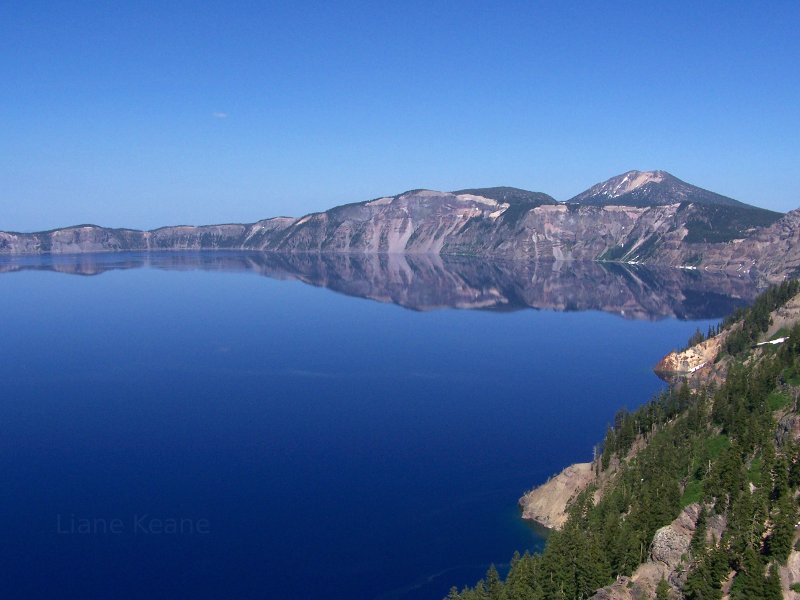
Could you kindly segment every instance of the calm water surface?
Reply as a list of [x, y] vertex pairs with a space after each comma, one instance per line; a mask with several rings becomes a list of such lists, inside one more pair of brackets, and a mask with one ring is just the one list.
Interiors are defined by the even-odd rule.
[[[697, 326], [704, 330], [717, 314], [698, 320], [629, 320], [605, 312], [503, 311], [442, 309], [424, 312], [336, 293], [303, 283], [256, 276], [249, 271], [148, 268], [110, 270], [92, 278], [26, 268], [0, 275], [0, 383], [0, 472], [2, 476], [2, 587], [4, 597], [141, 598], [322, 598], [407, 599], [443, 597], [450, 585], [473, 583], [491, 562], [504, 563], [515, 550], [540, 550], [541, 535], [520, 520], [516, 502], [521, 493], [571, 462], [586, 460], [618, 407], [639, 405], [662, 387], [650, 368], [669, 349], [682, 345]], [[181, 520], [182, 532], [166, 532], [171, 519]], [[90, 532], [81, 530], [82, 519], [92, 520]]]

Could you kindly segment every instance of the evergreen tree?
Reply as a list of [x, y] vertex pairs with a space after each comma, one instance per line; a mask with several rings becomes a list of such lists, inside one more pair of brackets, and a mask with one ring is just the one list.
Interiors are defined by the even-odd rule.
[[692, 553], [695, 558], [700, 558], [705, 553], [706, 543], [707, 521], [707, 512], [705, 506], [701, 504], [700, 510], [696, 524], [695, 530], [691, 542], [690, 546]]
[[671, 596], [671, 592], [670, 587], [666, 580], [662, 577], [656, 587], [656, 600], [670, 600]]
[[[619, 411], [607, 432], [596, 469], [607, 481], [596, 505], [593, 489], [584, 491], [571, 503], [565, 528], [551, 534], [542, 555], [515, 555], [504, 583], [493, 566], [473, 589], [451, 590], [447, 600], [572, 600], [588, 598], [619, 575], [630, 575], [646, 557], [655, 531], [675, 519], [684, 505], [697, 499], [698, 489], [704, 500], [690, 545], [692, 562], [682, 593], [689, 599], [718, 600], [731, 568], [735, 571], [730, 600], [772, 600], [781, 597], [776, 564], [785, 561], [791, 549], [797, 513], [794, 497], [800, 484], [800, 445], [790, 441], [775, 446], [775, 418], [766, 399], [774, 389], [800, 375], [800, 323], [792, 329], [789, 341], [778, 348], [759, 349], [750, 353], [750, 347], [770, 325], [769, 312], [800, 291], [800, 284], [792, 281], [767, 291], [750, 309], [738, 311], [739, 322], [729, 318], [708, 334], [728, 333], [727, 351], [735, 355], [722, 386], [693, 393], [687, 386], [672, 387], [635, 411]], [[707, 543], [710, 514], [724, 516], [728, 526], [721, 540]], [[669, 585], [663, 580], [656, 591], [658, 600], [670, 597]], [[637, 439], [646, 442], [633, 456], [630, 451]]]
[[779, 502], [773, 516], [773, 525], [771, 533], [766, 542], [766, 554], [771, 558], [784, 565], [791, 550], [795, 530], [796, 514], [796, 510], [793, 502], [788, 495], [784, 495]]
[[764, 588], [764, 596], [765, 600], [783, 600], [783, 596], [780, 579], [776, 566], [773, 564], [769, 570], [769, 574], [765, 581]]
[[490, 600], [501, 600], [503, 586], [496, 568], [494, 564], [491, 564], [486, 575], [486, 584], [487, 598]]
[[731, 600], [763, 600], [765, 597], [766, 580], [764, 576], [764, 567], [755, 551], [752, 547], [747, 547], [742, 558], [742, 563], [734, 579], [730, 594]]

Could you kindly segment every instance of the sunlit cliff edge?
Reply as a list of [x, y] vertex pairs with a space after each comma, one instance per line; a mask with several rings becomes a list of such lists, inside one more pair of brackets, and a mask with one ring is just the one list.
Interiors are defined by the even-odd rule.
[[530, 261], [609, 261], [729, 272], [773, 283], [800, 271], [800, 209], [783, 215], [739, 202], [683, 182], [664, 171], [632, 171], [598, 184], [566, 202], [559, 202], [546, 194], [510, 188], [486, 188], [444, 192], [420, 190], [337, 207], [298, 218], [279, 217], [246, 224], [166, 227], [149, 231], [82, 225], [34, 233], [0, 232], [0, 254], [58, 254], [123, 251], [230, 249], [288, 253], [426, 254], [471, 256]]

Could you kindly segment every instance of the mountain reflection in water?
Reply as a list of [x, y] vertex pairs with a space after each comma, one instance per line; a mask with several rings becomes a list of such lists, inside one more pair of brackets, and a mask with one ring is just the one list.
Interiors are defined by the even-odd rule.
[[192, 270], [250, 272], [275, 279], [295, 280], [341, 293], [422, 311], [445, 308], [507, 310], [531, 308], [564, 311], [597, 310], [621, 315], [626, 318], [651, 320], [672, 317], [689, 320], [722, 318], [737, 307], [751, 302], [758, 290], [751, 279], [718, 273], [708, 273], [684, 269], [646, 267], [616, 263], [584, 262], [545, 262], [533, 263], [412, 254], [301, 254], [224, 251], [171, 251], [173, 252], [19, 256], [0, 258], [0, 273], [34, 270], [46, 270], [75, 275], [98, 275], [111, 270], [146, 268], [170, 270]]

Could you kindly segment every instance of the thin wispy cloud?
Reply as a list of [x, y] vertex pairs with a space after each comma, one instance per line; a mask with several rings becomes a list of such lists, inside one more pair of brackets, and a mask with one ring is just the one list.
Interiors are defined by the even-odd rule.
[[213, 111], [212, 116], [217, 119], [224, 119], [228, 117], [228, 113], [222, 112], [214, 112]]

